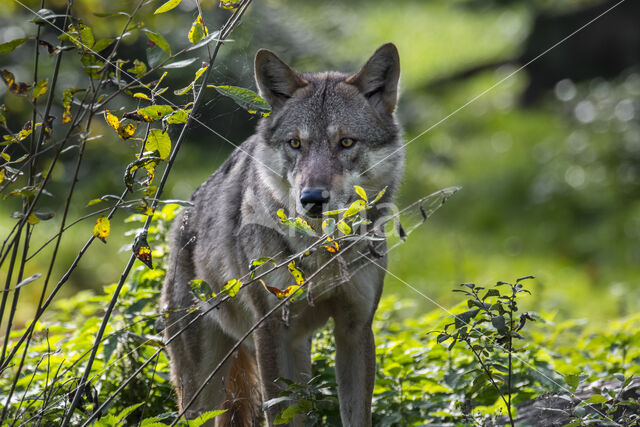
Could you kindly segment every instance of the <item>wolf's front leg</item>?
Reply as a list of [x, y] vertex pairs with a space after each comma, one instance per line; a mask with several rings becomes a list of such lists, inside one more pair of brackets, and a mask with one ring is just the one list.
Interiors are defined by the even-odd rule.
[[[299, 383], [303, 381], [303, 374], [311, 374], [311, 359], [310, 354], [311, 342], [310, 337], [304, 337], [293, 340], [289, 329], [285, 327], [280, 319], [270, 319], [255, 332], [256, 355], [262, 387], [263, 402], [280, 396], [281, 389], [275, 380], [279, 378], [286, 378]], [[265, 413], [268, 425], [272, 427], [277, 414], [287, 406], [281, 403], [270, 408]], [[299, 415], [287, 425], [292, 426], [302, 426], [304, 422], [303, 416]]]
[[371, 403], [375, 378], [376, 365], [374, 336], [371, 327], [371, 322], [355, 323], [350, 319], [335, 317], [336, 369], [341, 419], [344, 427], [350, 427], [371, 426]]

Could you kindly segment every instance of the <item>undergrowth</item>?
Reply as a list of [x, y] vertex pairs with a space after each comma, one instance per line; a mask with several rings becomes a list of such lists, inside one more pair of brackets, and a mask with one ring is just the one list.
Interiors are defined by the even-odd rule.
[[[462, 341], [453, 347], [439, 332], [469, 311], [469, 302], [462, 303], [451, 310], [457, 317], [440, 309], [409, 318], [405, 314], [415, 312], [415, 302], [388, 297], [382, 300], [373, 324], [377, 346], [377, 371], [373, 402], [373, 424], [378, 426], [438, 424], [455, 425], [480, 425], [497, 421], [505, 424], [505, 372], [508, 362], [504, 349], [493, 348], [491, 339], [500, 335], [497, 321], [474, 325], [486, 334], [484, 360], [499, 387], [493, 385], [469, 346]], [[158, 299], [164, 275], [163, 263], [168, 249], [164, 242], [170, 220], [175, 216], [178, 206], [169, 204], [154, 214], [148, 238], [153, 248], [154, 270], [140, 264], [124, 288], [90, 374], [74, 423], [78, 423], [102, 405], [100, 425], [162, 425], [176, 415], [176, 400], [168, 379], [168, 362], [159, 331], [163, 323], [158, 314]], [[579, 320], [557, 320], [553, 313], [537, 313], [535, 322], [527, 323], [514, 347], [510, 398], [514, 419], [519, 403], [550, 392], [571, 397], [578, 387], [604, 379], [626, 383], [640, 371], [640, 314], [596, 327], [584, 328]], [[81, 358], [91, 350], [99, 320], [112, 294], [112, 284], [101, 295], [84, 290], [71, 298], [59, 300], [38, 324], [23, 366], [24, 373], [16, 385], [12, 400], [6, 408], [8, 425], [55, 425], [70, 403], [70, 394], [82, 374]], [[304, 385], [282, 379], [282, 399], [290, 403], [280, 417], [282, 423], [301, 412], [307, 414], [310, 425], [340, 425], [334, 364], [335, 347], [330, 324], [316, 334], [313, 349], [313, 374]], [[637, 401], [625, 402], [605, 390], [595, 393], [588, 404], [605, 405], [602, 414], [577, 409], [571, 415], [574, 425], [583, 425], [615, 414], [620, 408], [638, 405]], [[1, 398], [10, 388], [14, 364], [0, 378]], [[128, 220], [135, 227], [129, 233], [135, 236], [147, 217], [135, 215]], [[11, 337], [18, 337], [25, 331], [15, 330]], [[138, 369], [142, 369], [142, 375], [132, 375]], [[471, 324], [478, 319], [464, 318]]]

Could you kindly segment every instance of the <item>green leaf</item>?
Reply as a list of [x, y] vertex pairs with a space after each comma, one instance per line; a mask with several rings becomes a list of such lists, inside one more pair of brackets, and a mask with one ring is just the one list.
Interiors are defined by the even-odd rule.
[[228, 295], [229, 297], [234, 298], [237, 294], [243, 283], [239, 280], [234, 278], [230, 280], [221, 288], [220, 292]]
[[145, 75], [147, 71], [147, 66], [141, 61], [135, 58], [133, 67], [127, 69], [127, 72], [133, 73], [134, 74], [139, 78]]
[[336, 220], [333, 218], [328, 218], [322, 221], [322, 229], [325, 234], [329, 235], [333, 234], [333, 233], [336, 228]]
[[350, 234], [351, 232], [352, 231], [350, 226], [343, 220], [340, 220], [336, 225], [339, 231], [346, 235]]
[[44, 79], [36, 83], [33, 90], [33, 98], [36, 99], [42, 95], [47, 92], [48, 79]]
[[159, 157], [162, 159], [167, 159], [171, 152], [171, 140], [166, 132], [158, 129], [152, 129], [149, 134], [145, 146], [145, 151], [158, 151]]
[[183, 95], [193, 88], [196, 82], [204, 72], [207, 68], [209, 66], [205, 63], [203, 63], [202, 67], [197, 71], [196, 71], [194, 80], [186, 87], [185, 88], [174, 91], [175, 96], [176, 95]]
[[600, 394], [596, 394], [592, 396], [587, 400], [583, 403], [590, 404], [601, 404], [606, 403], [609, 399], [606, 397]]
[[188, 34], [188, 39], [192, 44], [196, 44], [200, 41], [206, 36], [208, 35], [208, 31], [202, 20], [202, 16], [199, 14], [195, 21], [194, 21]]
[[161, 34], [157, 33], [145, 28], [143, 30], [147, 35], [148, 39], [165, 52], [171, 56], [171, 51], [170, 46], [166, 40]]
[[110, 45], [113, 43], [114, 39], [110, 38], [106, 38], [100, 40], [96, 42], [93, 48], [94, 52], [100, 52], [105, 49]]
[[12, 51], [16, 48], [24, 43], [28, 40], [30, 39], [26, 38], [18, 38], [20, 39], [15, 39], [5, 43], [0, 44], [0, 54], [5, 53], [11, 52]]
[[311, 406], [310, 402], [302, 400], [304, 401], [295, 403], [281, 411], [276, 417], [274, 421], [274, 425], [279, 425], [286, 424], [292, 421], [297, 415], [302, 414], [308, 411]]
[[471, 310], [455, 315], [455, 327], [458, 329], [468, 325], [471, 319], [472, 319], [480, 312], [480, 308]]
[[173, 9], [176, 7], [180, 4], [182, 0], [169, 0], [161, 6], [154, 11], [154, 15], [164, 13]]
[[570, 387], [571, 391], [575, 391], [579, 385], [580, 381], [580, 379], [579, 375], [570, 374], [565, 376], [565, 380], [566, 384]]
[[491, 322], [492, 324], [501, 335], [506, 335], [508, 331], [507, 328], [505, 318], [502, 316], [495, 316], [491, 318]]
[[95, 39], [91, 28], [81, 23], [75, 25], [71, 24], [68, 28], [66, 33], [64, 33], [58, 37], [62, 41], [69, 41], [75, 45], [79, 48], [85, 50], [89, 49], [93, 47], [95, 43]]
[[187, 110], [179, 109], [181, 110], [177, 110], [165, 118], [168, 124], [183, 124], [187, 122], [188, 120], [189, 114], [191, 113], [191, 109]]
[[174, 111], [174, 108], [169, 105], [154, 105], [142, 108], [141, 108], [133, 112], [126, 113], [122, 116], [125, 118], [137, 121], [151, 122], [160, 121], [166, 116], [170, 114]]
[[292, 261], [288, 263], [288, 269], [290, 273], [294, 278], [296, 282], [297, 285], [301, 285], [305, 282], [304, 274], [296, 265], [295, 261]]
[[270, 105], [256, 93], [250, 90], [241, 87], [225, 85], [219, 86], [213, 85], [209, 85], [206, 87], [214, 87], [219, 93], [232, 99], [239, 105], [249, 112], [253, 112], [260, 111], [263, 116], [267, 116], [271, 109]]
[[380, 200], [384, 195], [385, 194], [388, 187], [384, 187], [378, 194], [375, 199], [370, 203], [373, 204], [374, 204]]
[[356, 215], [367, 208], [367, 206], [365, 200], [355, 200], [343, 214], [343, 218], [348, 218]]
[[203, 280], [199, 279], [195, 279], [188, 282], [192, 294], [202, 301], [206, 301], [210, 298], [215, 298], [216, 294], [212, 290], [209, 284]]
[[361, 187], [357, 185], [354, 185], [354, 188], [357, 194], [366, 202], [368, 201], [368, 199], [365, 190]]
[[215, 410], [213, 411], [208, 411], [202, 414], [198, 417], [196, 419], [187, 421], [187, 427], [200, 427], [204, 425], [208, 421], [226, 412], [228, 410]]

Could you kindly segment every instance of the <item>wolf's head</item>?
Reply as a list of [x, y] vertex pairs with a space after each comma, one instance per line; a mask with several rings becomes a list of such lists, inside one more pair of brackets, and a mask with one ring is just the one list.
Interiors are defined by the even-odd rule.
[[304, 74], [296, 72], [271, 51], [259, 50], [255, 59], [255, 75], [260, 94], [272, 107], [271, 116], [262, 120], [260, 131], [262, 138], [258, 151], [259, 158], [273, 170], [280, 172], [281, 177], [275, 177], [265, 170], [263, 178], [284, 205], [294, 202], [299, 215], [318, 217], [323, 210], [341, 208], [357, 198], [352, 187], [359, 184], [372, 196], [387, 186], [392, 191], [401, 178], [404, 164], [401, 131], [394, 118], [400, 69], [398, 51], [393, 44], [389, 43], [378, 48], [361, 69], [354, 74], [331, 72]]

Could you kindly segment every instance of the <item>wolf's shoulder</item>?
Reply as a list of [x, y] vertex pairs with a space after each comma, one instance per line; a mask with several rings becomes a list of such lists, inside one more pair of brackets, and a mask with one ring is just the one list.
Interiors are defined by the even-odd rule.
[[254, 153], [258, 137], [254, 134], [238, 146], [222, 164], [219, 168], [214, 171], [193, 193], [190, 200], [196, 204], [210, 197], [217, 197], [221, 194], [225, 194], [230, 195], [229, 192], [233, 193], [235, 189], [241, 189], [242, 183], [246, 181], [251, 174], [251, 162], [254, 157]]

